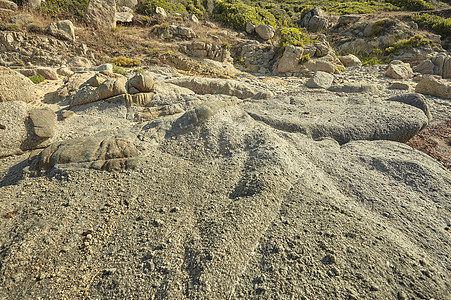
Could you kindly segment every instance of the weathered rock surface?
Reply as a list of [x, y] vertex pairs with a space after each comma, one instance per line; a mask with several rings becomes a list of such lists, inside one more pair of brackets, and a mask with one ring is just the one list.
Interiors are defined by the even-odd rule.
[[87, 24], [99, 29], [110, 29], [116, 26], [116, 2], [113, 0], [89, 0], [88, 4], [86, 8], [85, 16], [85, 20]]
[[451, 83], [447, 80], [442, 79], [442, 80], [436, 78], [430, 75], [425, 75], [417, 85], [415, 91], [418, 93], [435, 96], [441, 98], [447, 99], [451, 99]]
[[416, 93], [412, 93], [410, 94], [406, 94], [398, 96], [397, 96], [387, 99], [387, 101], [392, 101], [404, 103], [418, 108], [422, 110], [427, 117], [429, 122], [433, 121], [432, 120], [432, 116], [427, 100], [423, 95]]
[[133, 158], [140, 154], [134, 143], [132, 138], [128, 136], [114, 135], [107, 133], [103, 133], [92, 137], [76, 139], [60, 142], [50, 145], [34, 158], [32, 165], [33, 169], [38, 172], [41, 170], [48, 170], [57, 165], [63, 165], [66, 167], [76, 166], [110, 171], [130, 167], [133, 163]]
[[188, 77], [182, 78], [173, 79], [166, 82], [177, 85], [191, 90], [198, 94], [221, 94], [233, 96], [237, 97], [241, 99], [249, 98], [258, 99], [265, 99], [269, 98], [273, 96], [272, 92], [263, 90], [259, 90], [248, 85], [237, 81], [231, 80], [211, 79], [205, 78]]
[[[249, 104], [245, 106], [246, 111], [255, 119], [263, 122], [277, 129], [289, 132], [300, 132], [316, 140], [328, 137], [332, 138], [341, 144], [354, 140], [389, 140], [403, 142], [407, 141], [427, 125], [428, 119], [424, 112], [416, 107], [394, 102], [372, 102], [362, 99], [345, 98], [340, 100], [321, 102], [304, 103], [299, 99], [299, 105], [290, 104], [289, 100], [280, 99], [277, 103], [268, 100], [257, 103]], [[297, 103], [296, 97], [290, 102]]]
[[0, 102], [11, 101], [17, 101], [30, 102], [35, 100], [36, 94], [35, 86], [31, 80], [19, 73], [7, 68], [0, 66]]

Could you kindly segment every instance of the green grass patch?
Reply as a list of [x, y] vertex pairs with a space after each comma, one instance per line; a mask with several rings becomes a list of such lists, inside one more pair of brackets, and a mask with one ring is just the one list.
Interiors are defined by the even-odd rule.
[[422, 14], [420, 15], [414, 15], [412, 16], [412, 20], [419, 24], [421, 26], [425, 26], [429, 28], [434, 32], [443, 36], [451, 36], [451, 18], [444, 18], [439, 16], [428, 14]]
[[28, 77], [34, 84], [38, 84], [45, 81], [45, 77], [42, 75], [38, 74], [36, 75], [28, 76]]

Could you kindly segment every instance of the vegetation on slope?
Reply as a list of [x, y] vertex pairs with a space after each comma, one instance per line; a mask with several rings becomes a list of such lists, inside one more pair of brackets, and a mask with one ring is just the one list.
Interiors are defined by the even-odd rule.
[[420, 25], [426, 27], [430, 29], [434, 32], [443, 36], [451, 36], [451, 18], [444, 18], [439, 16], [428, 14], [423, 14], [419, 15], [415, 15], [411, 18]]

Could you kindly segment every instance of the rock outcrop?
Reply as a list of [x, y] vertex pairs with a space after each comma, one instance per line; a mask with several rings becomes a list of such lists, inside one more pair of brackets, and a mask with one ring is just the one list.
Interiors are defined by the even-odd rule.
[[32, 169], [37, 172], [49, 170], [57, 165], [63, 165], [63, 167], [83, 167], [101, 170], [105, 170], [109, 171], [133, 167], [134, 159], [140, 154], [134, 143], [132, 138], [126, 135], [115, 135], [107, 132], [86, 138], [74, 139], [53, 144], [49, 146], [33, 159], [32, 165]]
[[169, 80], [168, 83], [174, 84], [182, 87], [187, 88], [201, 95], [206, 94], [221, 94], [225, 95], [234, 96], [241, 99], [251, 98], [256, 99], [265, 99], [269, 98], [273, 96], [272, 92], [259, 89], [250, 86], [233, 80], [227, 80], [213, 79], [203, 78], [187, 77], [185, 78], [180, 78]]
[[451, 83], [447, 80], [442, 79], [438, 79], [431, 75], [425, 75], [417, 85], [415, 91], [422, 94], [435, 96], [441, 98], [447, 99], [451, 99]]

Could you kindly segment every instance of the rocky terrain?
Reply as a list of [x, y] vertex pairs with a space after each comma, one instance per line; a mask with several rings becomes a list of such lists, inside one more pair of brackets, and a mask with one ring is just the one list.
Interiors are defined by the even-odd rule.
[[[416, 23], [394, 14], [334, 16], [316, 7], [303, 15], [300, 25], [308, 30], [301, 34], [292, 29], [248, 22], [244, 31], [238, 32], [218, 23], [156, 8], [151, 18], [137, 13], [134, 1], [88, 1], [83, 21], [50, 19], [36, 11], [37, 1], [24, 2], [22, 8], [6, 0], [0, 0], [0, 225], [0, 299], [450, 299], [451, 281], [451, 151], [451, 56], [446, 43], [449, 37], [420, 29]], [[387, 48], [383, 55], [374, 49]]]

